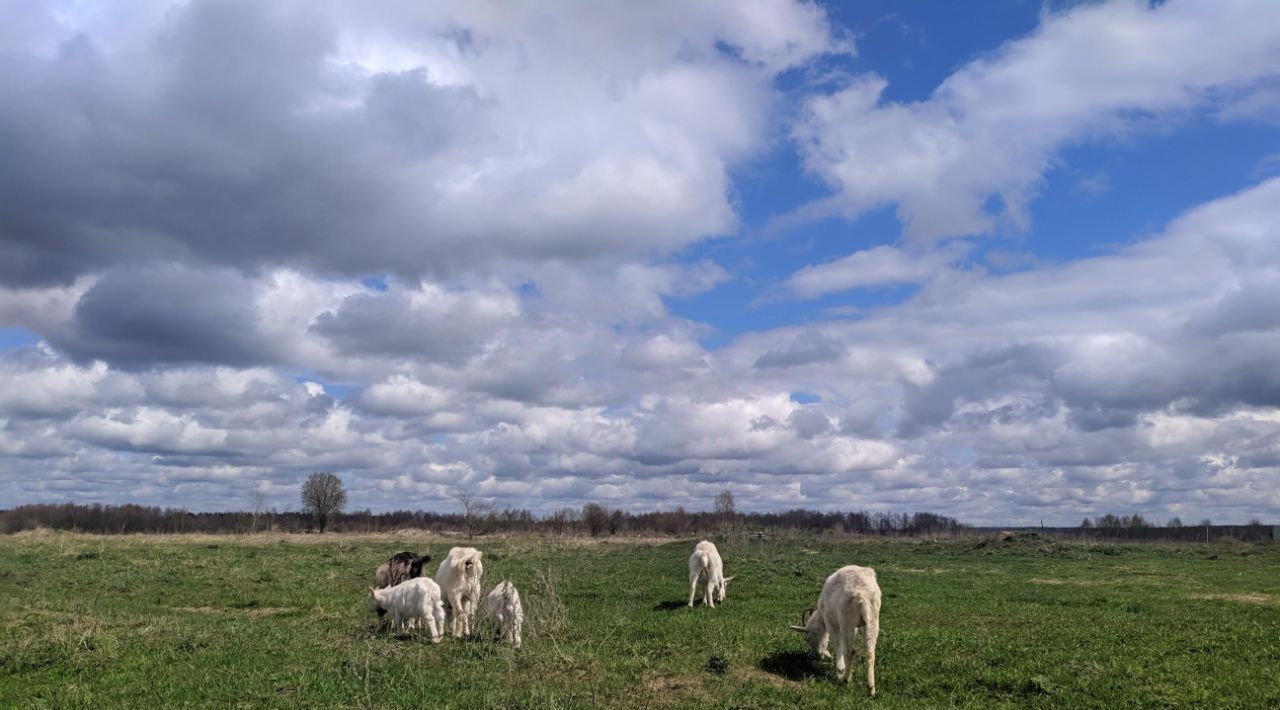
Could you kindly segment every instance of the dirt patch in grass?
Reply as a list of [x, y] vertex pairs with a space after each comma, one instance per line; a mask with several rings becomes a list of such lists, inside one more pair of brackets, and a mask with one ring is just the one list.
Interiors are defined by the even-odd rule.
[[759, 681], [776, 688], [790, 688], [802, 686], [800, 682], [765, 671], [758, 668], [746, 667], [735, 670], [735, 676], [742, 679], [752, 681]]
[[664, 705], [686, 705], [691, 701], [706, 701], [711, 697], [707, 685], [707, 680], [704, 676], [689, 674], [687, 675], [671, 675], [651, 676], [644, 679], [642, 685], [644, 691], [653, 704]]
[[243, 608], [215, 607], [206, 606], [202, 607], [169, 607], [175, 611], [202, 614], [214, 614], [225, 613], [242, 614], [253, 617], [257, 617], [294, 612], [298, 608], [290, 607], [260, 607], [256, 606]]
[[1218, 593], [1214, 594], [1207, 594], [1193, 595], [1193, 598], [1204, 600], [1218, 600], [1233, 601], [1259, 605], [1276, 606], [1280, 606], [1280, 598], [1271, 595], [1255, 594], [1239, 594]]
[[1098, 586], [1102, 582], [1094, 580], [1072, 580], [1052, 578], [1032, 578], [1027, 581], [1034, 584], [1053, 585], [1093, 586]]

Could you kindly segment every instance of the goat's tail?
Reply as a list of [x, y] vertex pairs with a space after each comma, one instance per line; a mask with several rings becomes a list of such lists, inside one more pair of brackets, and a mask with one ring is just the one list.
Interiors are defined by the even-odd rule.
[[873, 614], [875, 610], [870, 599], [865, 596], [860, 595], [857, 600], [860, 606], [860, 612], [863, 626], [868, 625], [874, 620]]
[[690, 567], [690, 575], [691, 581], [695, 581], [699, 579], [704, 575], [710, 575], [711, 571], [710, 556], [703, 552], [699, 551], [694, 553]]

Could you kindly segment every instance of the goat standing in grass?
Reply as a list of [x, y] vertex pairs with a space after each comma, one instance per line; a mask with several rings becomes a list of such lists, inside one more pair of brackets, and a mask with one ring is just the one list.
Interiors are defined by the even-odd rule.
[[724, 602], [727, 584], [734, 577], [724, 578], [723, 573], [723, 562], [714, 543], [705, 540], [698, 543], [688, 562], [691, 589], [688, 606], [692, 608], [700, 579], [704, 581], [704, 604], [714, 608], [716, 601]]
[[848, 663], [854, 656], [853, 643], [859, 630], [864, 631], [867, 653], [867, 687], [871, 696], [875, 696], [875, 651], [879, 630], [881, 594], [874, 569], [850, 565], [843, 567], [828, 577], [824, 584], [816, 609], [812, 609], [802, 616], [802, 626], [790, 626], [792, 630], [805, 634], [811, 649], [824, 659], [831, 656], [828, 647], [831, 636], [835, 636], [837, 680], [848, 682], [850, 678]]
[[430, 554], [421, 556], [409, 551], [404, 551], [395, 554], [376, 569], [375, 576], [377, 588], [385, 588], [395, 586], [409, 579], [420, 577], [422, 568], [431, 558]]
[[442, 591], [451, 623], [452, 634], [456, 637], [471, 635], [471, 621], [476, 611], [481, 591], [481, 581], [483, 574], [482, 553], [474, 548], [465, 548], [453, 547], [442, 561], [437, 571], [435, 580]]
[[369, 606], [380, 615], [390, 612], [393, 631], [399, 633], [405, 629], [407, 623], [416, 620], [424, 621], [430, 635], [432, 643], [438, 643], [443, 635], [445, 615], [441, 599], [441, 588], [430, 578], [418, 577], [389, 588], [380, 589], [369, 587]]
[[[421, 556], [409, 551], [402, 551], [394, 555], [376, 569], [375, 574], [375, 587], [381, 589], [397, 586], [407, 580], [420, 577], [423, 565], [431, 559], [430, 554]], [[385, 609], [378, 608], [380, 623], [385, 623]]]
[[519, 594], [512, 582], [508, 581], [503, 581], [494, 588], [487, 596], [486, 603], [487, 613], [494, 623], [499, 634], [516, 648], [521, 646], [521, 632], [524, 616]]

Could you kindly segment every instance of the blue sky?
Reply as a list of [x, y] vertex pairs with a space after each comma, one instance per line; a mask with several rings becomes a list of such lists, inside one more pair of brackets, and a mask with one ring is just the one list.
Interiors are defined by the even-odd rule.
[[[1024, 268], [1031, 263], [1058, 263], [1096, 255], [1150, 235], [1189, 206], [1238, 191], [1280, 171], [1280, 142], [1273, 121], [1225, 122], [1194, 112], [1164, 119], [1151, 130], [1130, 135], [1095, 137], [1065, 147], [1044, 175], [1030, 204], [1030, 228], [1001, 230], [977, 246], [965, 263], [984, 269]], [[687, 259], [711, 258], [738, 265], [735, 281], [690, 299], [672, 299], [674, 312], [715, 326], [704, 342], [715, 346], [742, 332], [824, 318], [824, 309], [841, 306], [874, 307], [907, 299], [915, 288], [883, 287], [845, 292], [806, 302], [757, 302], [760, 293], [807, 264], [835, 259], [862, 248], [901, 243], [901, 228], [889, 205], [852, 219], [830, 218], [804, 223], [775, 234], [762, 234], [773, 220], [830, 193], [821, 180], [806, 171], [792, 148], [784, 142], [734, 175], [744, 228], [741, 233], [696, 245], [683, 255]], [[832, 6], [831, 17], [855, 35], [857, 55], [827, 58], [816, 71], [881, 74], [889, 80], [884, 99], [905, 102], [924, 101], [957, 68], [1035, 30], [1046, 12], [1068, 10], [1070, 3], [1010, 2], [975, 3], [857, 3]], [[1017, 253], [1024, 258], [1011, 265], [983, 258], [992, 251]], [[811, 76], [783, 78], [792, 92], [803, 93]]]
[[67, 500], [238, 508], [259, 488], [279, 507], [296, 505], [297, 485], [313, 469], [340, 471], [356, 507], [448, 509], [459, 491], [541, 511], [593, 501], [634, 509], [704, 508], [726, 487], [745, 508], [932, 510], [975, 523], [1070, 522], [1106, 512], [1232, 520], [1280, 515], [1280, 394], [1271, 365], [1280, 353], [1280, 233], [1280, 15], [1270, 2], [858, 2], [595, 3], [588, 7], [468, 3], [372, 8], [341, 2], [160, 2], [113, 9], [54, 0], [15, 4], [0, 35], [0, 91], [13, 98], [0, 124], [0, 180], [11, 199], [0, 211], [0, 505]]

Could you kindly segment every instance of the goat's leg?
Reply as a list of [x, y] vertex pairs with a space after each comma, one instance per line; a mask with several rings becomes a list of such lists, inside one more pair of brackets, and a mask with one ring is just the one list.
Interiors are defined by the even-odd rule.
[[830, 625], [825, 625], [819, 641], [819, 645], [817, 650], [820, 657], [825, 659], [831, 657], [831, 654], [829, 650], [830, 638]]
[[426, 618], [426, 624], [430, 637], [431, 642], [434, 643], [439, 641], [440, 631], [432, 611], [428, 611]]
[[849, 678], [849, 635], [844, 616], [840, 615], [836, 620], [834, 632], [836, 649], [835, 649], [837, 680], [847, 682]]
[[459, 596], [455, 594], [451, 594], [449, 599], [450, 605], [451, 634], [456, 638], [461, 635], [461, 616], [464, 612]]
[[869, 694], [874, 697], [876, 693], [875, 675], [876, 649], [879, 628], [878, 621], [868, 623], [865, 631], [866, 637], [867, 661], [867, 683]]
[[443, 609], [443, 607], [439, 607], [433, 614], [433, 620], [435, 625], [433, 631], [433, 637], [432, 642], [436, 643], [440, 642], [445, 633], [446, 619]]

